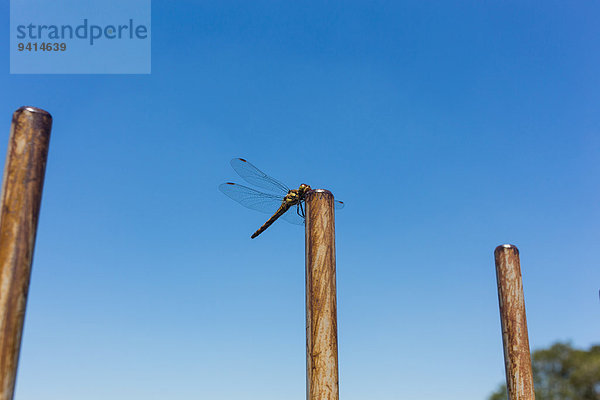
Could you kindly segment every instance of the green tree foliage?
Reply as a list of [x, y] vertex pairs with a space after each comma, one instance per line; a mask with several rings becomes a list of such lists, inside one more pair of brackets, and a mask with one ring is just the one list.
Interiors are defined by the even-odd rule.
[[[541, 349], [534, 352], [532, 358], [532, 365], [536, 400], [600, 400], [600, 345], [592, 346], [588, 351], [575, 349], [569, 343], [557, 343], [547, 349]], [[507, 400], [506, 386], [502, 385], [499, 389], [489, 396], [488, 400]]]
[[506, 384], [503, 384], [487, 399], [492, 400], [506, 400], [508, 397], [507, 391]]

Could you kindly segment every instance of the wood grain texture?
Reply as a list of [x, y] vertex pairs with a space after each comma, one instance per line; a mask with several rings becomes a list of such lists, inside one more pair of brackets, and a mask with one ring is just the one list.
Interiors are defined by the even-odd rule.
[[0, 200], [0, 361], [0, 400], [11, 400], [13, 397], [28, 291], [38, 218], [40, 208], [52, 119], [46, 111], [30, 107], [22, 107], [13, 114]]
[[328, 190], [314, 190], [307, 193], [306, 204], [306, 323], [307, 369], [307, 400], [339, 400], [337, 329], [335, 230], [334, 197]]
[[524, 297], [518, 249], [512, 245], [502, 245], [495, 249], [495, 259], [503, 342], [507, 388], [510, 400], [534, 400], [535, 398], [531, 365], [531, 360], [528, 336]]

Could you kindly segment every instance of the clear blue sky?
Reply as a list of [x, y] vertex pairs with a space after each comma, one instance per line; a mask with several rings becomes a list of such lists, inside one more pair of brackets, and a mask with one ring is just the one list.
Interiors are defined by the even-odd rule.
[[[336, 215], [337, 243], [340, 383], [341, 399], [483, 399], [505, 378], [493, 257], [494, 247], [507, 241], [520, 247], [531, 347], [536, 349], [564, 339], [584, 348], [599, 341], [600, 323], [598, 240], [600, 236], [599, 178], [600, 122], [600, 7], [597, 2], [438, 2], [305, 3], [157, 1], [153, 2], [151, 75], [8, 75], [8, 50], [0, 52], [0, 124], [4, 131], [0, 152], [4, 157], [12, 111], [25, 104], [51, 111], [54, 122], [16, 392], [16, 400], [147, 399], [300, 400], [305, 398], [304, 233], [302, 228], [279, 221], [255, 241], [248, 238], [266, 217], [237, 205], [216, 189], [224, 181], [240, 181], [228, 163], [232, 157], [243, 157], [290, 186], [306, 183], [331, 190], [347, 207]], [[8, 1], [0, 9], [7, 28], [0, 31], [3, 42], [8, 40]]]

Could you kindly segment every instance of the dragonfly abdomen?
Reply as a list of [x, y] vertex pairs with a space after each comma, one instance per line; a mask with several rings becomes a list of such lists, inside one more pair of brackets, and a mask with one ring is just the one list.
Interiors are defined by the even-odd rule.
[[263, 232], [271, 225], [282, 215], [286, 212], [287, 212], [290, 207], [290, 205], [289, 204], [284, 202], [275, 213], [273, 216], [272, 216], [254, 233], [251, 236], [252, 239], [255, 238]]

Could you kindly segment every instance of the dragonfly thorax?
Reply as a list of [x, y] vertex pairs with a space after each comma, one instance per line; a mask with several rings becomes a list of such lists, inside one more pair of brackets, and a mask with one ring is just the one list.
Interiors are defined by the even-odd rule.
[[305, 197], [307, 192], [311, 190], [310, 186], [305, 184], [301, 184], [299, 188], [300, 189], [289, 190], [287, 194], [283, 199], [284, 203], [287, 203], [291, 205], [294, 205], [304, 200]]
[[298, 190], [290, 190], [287, 195], [283, 198], [284, 203], [287, 203], [291, 205], [297, 204], [301, 199], [299, 195]]

